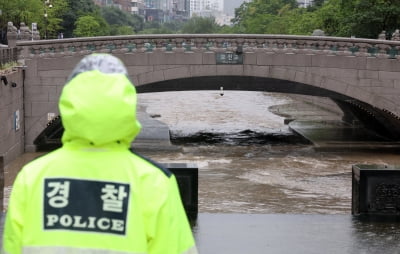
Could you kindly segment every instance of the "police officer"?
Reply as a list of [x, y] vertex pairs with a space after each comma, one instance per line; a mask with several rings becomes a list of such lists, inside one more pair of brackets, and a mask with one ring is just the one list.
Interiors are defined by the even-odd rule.
[[197, 253], [193, 237], [180, 197], [175, 177], [167, 170], [129, 150], [131, 142], [142, 128], [136, 117], [136, 89], [128, 79], [126, 69], [119, 59], [107, 54], [93, 54], [82, 59], [72, 73], [62, 92], [59, 103], [60, 114], [65, 130], [62, 137], [62, 147], [27, 164], [18, 175], [14, 183], [5, 223], [2, 253], [7, 254], [51, 254], [55, 253], [126, 254], [146, 253], [173, 254], [188, 254]]

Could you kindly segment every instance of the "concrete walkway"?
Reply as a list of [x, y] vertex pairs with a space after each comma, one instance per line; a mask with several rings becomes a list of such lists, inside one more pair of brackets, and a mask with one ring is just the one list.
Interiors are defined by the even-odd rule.
[[140, 105], [137, 113], [137, 117], [142, 126], [142, 130], [132, 143], [131, 147], [136, 150], [153, 150], [151, 151], [158, 150], [175, 150], [179, 148], [171, 145], [169, 127], [164, 123], [148, 115], [145, 111], [145, 107], [141, 106]]

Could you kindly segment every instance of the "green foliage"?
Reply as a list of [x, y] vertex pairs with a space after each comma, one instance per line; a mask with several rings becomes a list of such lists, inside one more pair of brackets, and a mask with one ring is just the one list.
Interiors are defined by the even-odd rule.
[[0, 9], [2, 10], [2, 14], [0, 17], [0, 24], [2, 29], [5, 29], [7, 27], [7, 23], [10, 21], [14, 23], [14, 25], [19, 26], [20, 23], [23, 22], [28, 25], [34, 22], [38, 22], [39, 18], [43, 19], [43, 9], [42, 2], [37, 0], [0, 0]]
[[297, 4], [296, 0], [272, 0], [268, 1], [262, 0], [256, 0], [252, 2], [244, 2], [239, 8], [235, 9], [235, 18], [233, 19], [234, 25], [238, 28], [234, 29], [234, 30], [240, 33], [252, 33], [256, 34], [271, 33], [286, 33], [289, 28], [285, 21], [285, 15], [291, 11], [292, 9], [297, 8]]
[[219, 29], [218, 33], [225, 34], [234, 34], [235, 32], [235, 31], [233, 26], [224, 25], [225, 26], [221, 26]]
[[186, 23], [184, 25], [182, 29], [182, 33], [190, 34], [211, 33], [215, 33], [218, 31], [219, 27], [217, 23], [215, 22], [215, 18], [197, 17], [193, 17]]
[[[50, 0], [52, 7], [45, 4], [45, 0], [0, 0], [0, 7], [2, 14], [0, 18], [0, 29], [7, 30], [7, 21], [12, 21], [17, 28], [22, 21], [29, 26], [33, 22], [38, 23], [38, 27], [42, 35], [46, 32], [47, 38], [56, 38], [60, 32], [64, 33], [64, 38], [77, 36], [124, 35], [139, 33], [146, 34], [191, 33], [241, 33], [264, 34], [288, 34], [309, 35], [316, 29], [321, 29], [328, 35], [349, 37], [353, 35], [362, 38], [376, 38], [383, 29], [390, 34], [396, 29], [400, 29], [400, 0], [314, 0], [314, 5], [307, 8], [298, 8], [297, 0], [256, 0], [245, 2], [235, 10], [235, 15], [232, 26], [222, 26], [217, 25], [214, 18], [194, 17], [185, 22], [179, 21], [173, 21], [164, 23], [150, 22], [144, 22], [142, 17], [128, 13], [114, 7], [107, 7], [101, 8], [95, 5], [93, 0]], [[5, 38], [0, 38], [3, 42]]]
[[164, 27], [168, 30], [174, 32], [172, 33], [176, 33], [182, 29], [185, 23], [186, 22], [180, 21], [172, 21], [164, 23], [163, 22], [163, 27]]
[[392, 33], [397, 28], [399, 28], [400, 20], [400, 2], [397, 0], [354, 0], [349, 3], [348, 2], [346, 7], [352, 8], [352, 16], [347, 15], [343, 17], [343, 21], [348, 24], [348, 29], [352, 35], [357, 37], [372, 38], [377, 38], [377, 36], [383, 29], [390, 33]]
[[79, 17], [75, 24], [76, 28], [73, 33], [77, 37], [90, 37], [103, 35], [103, 31], [101, 25], [98, 20], [94, 17], [89, 15]]
[[[101, 9], [101, 14], [108, 24], [112, 26], [125, 26], [119, 33], [120, 34], [127, 34], [125, 33], [120, 33], [123, 31], [128, 32], [128, 28], [126, 26], [130, 26], [132, 31], [129, 33], [132, 34], [135, 30], [136, 32], [143, 29], [143, 20], [140, 16], [127, 13], [115, 7], [105, 7]], [[111, 35], [113, 35], [113, 32], [111, 32]], [[112, 31], [114, 30], [116, 29], [112, 29]]]
[[172, 21], [161, 24], [153, 21], [154, 22], [148, 22], [144, 23], [144, 29], [138, 33], [142, 34], [170, 34], [179, 33], [183, 26], [184, 26], [184, 22], [180, 21]]
[[57, 38], [58, 35], [63, 28], [61, 24], [63, 23], [62, 17], [68, 9], [68, 3], [64, 0], [53, 0], [51, 1], [52, 7], [46, 6], [47, 18], [43, 19], [41, 19], [38, 23], [39, 29], [42, 33], [46, 31], [46, 37], [49, 38]]
[[132, 27], [131, 26], [127, 26], [111, 25], [110, 28], [110, 35], [130, 35], [134, 34], [134, 31]]
[[348, 27], [348, 24], [343, 22], [343, 18], [347, 15], [353, 15], [349, 12], [350, 13], [343, 12], [341, 5], [342, 0], [328, 0], [323, 6], [315, 11], [315, 18], [319, 27], [314, 28], [316, 29], [318, 28], [323, 30], [327, 35], [336, 36], [342, 36], [349, 37], [350, 35]]
[[287, 29], [288, 34], [299, 35], [311, 35], [315, 29], [317, 29], [321, 27], [320, 21], [319, 20], [315, 12], [309, 12], [303, 9], [304, 8], [301, 8], [293, 10], [287, 15], [286, 16], [286, 21], [288, 25], [288, 31]]
[[68, 5], [68, 9], [66, 9], [61, 17], [63, 21], [61, 25], [63, 27], [62, 32], [64, 33], [64, 37], [66, 38], [71, 37], [73, 36], [73, 32], [75, 28], [75, 24], [77, 21], [79, 17], [83, 16], [88, 15], [97, 11], [98, 11], [99, 7], [98, 7], [94, 4], [92, 0], [62, 0], [65, 1]]
[[175, 33], [175, 32], [165, 27], [161, 27], [159, 28], [148, 28], [141, 31], [140, 30], [140, 34], [171, 34]]
[[357, 37], [370, 38], [377, 38], [377, 35], [383, 30], [392, 33], [395, 29], [400, 28], [400, 1], [396, 0], [315, 0], [314, 5], [306, 9], [298, 9], [294, 1], [288, 0], [253, 0], [255, 1], [243, 3], [240, 7], [235, 10], [234, 26], [231, 30], [237, 33], [264, 33], [301, 34], [310, 35], [314, 29], [322, 29], [327, 35], [348, 37], [353, 35]]
[[161, 28], [162, 25], [159, 23], [155, 21], [152, 21], [144, 23], [143, 29], [157, 29]]

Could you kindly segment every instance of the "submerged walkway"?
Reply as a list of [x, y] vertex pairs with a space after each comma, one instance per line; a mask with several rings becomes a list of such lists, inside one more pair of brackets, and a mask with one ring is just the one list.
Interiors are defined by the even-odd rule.
[[318, 121], [296, 120], [289, 123], [289, 128], [294, 132], [302, 136], [308, 140], [314, 145], [314, 149], [320, 151], [324, 150], [331, 151], [364, 151], [368, 150], [373, 151], [400, 151], [400, 142], [391, 142], [360, 126], [352, 126], [340, 121]]

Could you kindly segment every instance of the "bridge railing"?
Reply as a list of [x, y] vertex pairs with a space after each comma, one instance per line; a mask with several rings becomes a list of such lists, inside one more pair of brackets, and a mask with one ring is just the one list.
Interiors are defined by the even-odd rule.
[[8, 64], [15, 62], [17, 62], [18, 58], [18, 50], [15, 46], [14, 48], [0, 48], [0, 68], [2, 68]]
[[358, 56], [389, 58], [395, 59], [400, 58], [400, 41], [394, 41], [352, 38], [317, 36], [270, 35], [232, 34], [165, 34], [163, 35], [141, 35], [77, 38], [50, 40], [28, 41], [18, 42], [16, 46], [25, 48], [23, 55], [25, 57], [49, 57], [53, 56], [81, 54], [88, 54], [92, 52], [122, 53], [137, 52], [153, 52], [157, 51], [174, 52], [202, 52], [206, 51], [221, 52], [237, 51], [246, 52], [258, 52], [256, 51], [313, 54], [324, 54]]

